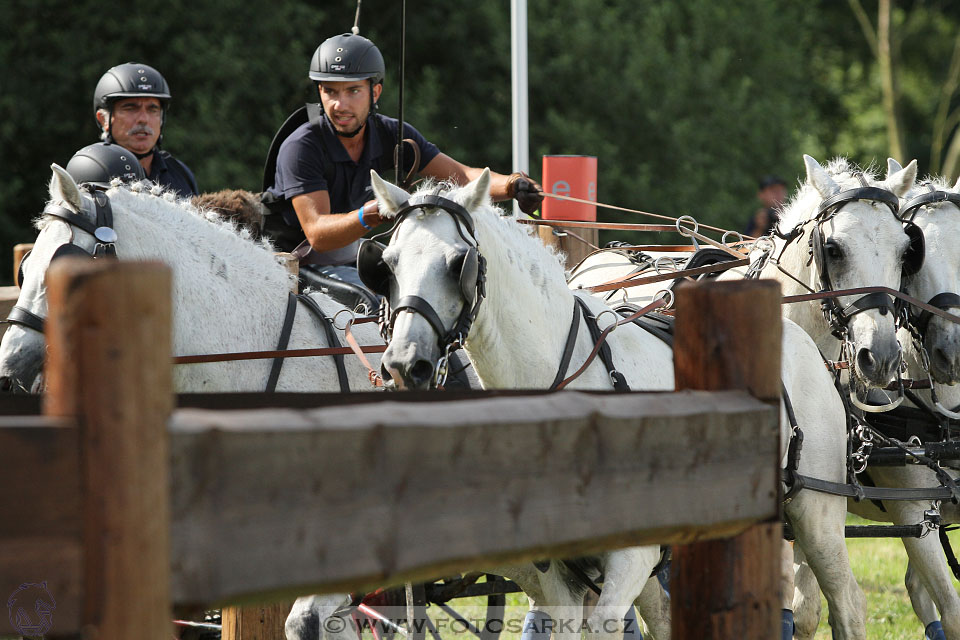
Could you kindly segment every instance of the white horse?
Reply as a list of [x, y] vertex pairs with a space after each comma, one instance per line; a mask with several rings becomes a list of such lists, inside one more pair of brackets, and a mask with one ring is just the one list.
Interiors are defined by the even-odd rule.
[[[129, 188], [117, 186], [107, 192], [113, 213], [117, 257], [123, 260], [153, 260], [168, 264], [173, 272], [173, 356], [276, 349], [294, 277], [277, 260], [268, 242], [252, 242], [247, 233], [211, 214], [206, 216], [185, 201], [143, 183]], [[53, 215], [44, 215], [36, 222], [39, 233], [32, 251], [22, 263], [23, 282], [17, 306], [43, 319], [48, 312], [44, 275], [56, 250], [69, 243], [92, 254], [96, 241], [90, 233]], [[174, 386], [177, 391], [206, 392], [256, 391], [264, 390], [273, 360], [250, 360], [233, 362], [179, 365], [174, 370]], [[39, 390], [45, 348], [43, 333], [15, 323], [7, 329], [0, 344], [0, 383], [8, 389]], [[332, 391], [340, 389], [336, 368], [331, 357], [286, 358], [276, 388], [283, 391]], [[93, 222], [94, 199], [62, 169], [54, 164], [49, 192], [50, 202]], [[287, 348], [328, 347], [322, 322], [304, 308], [297, 310]], [[372, 390], [365, 368], [352, 356], [344, 359], [350, 386], [352, 390]], [[383, 344], [374, 325], [358, 325], [354, 331], [361, 344]], [[344, 307], [318, 293], [310, 295], [331, 320]]]
[[[382, 362], [390, 374], [404, 386], [428, 387], [444, 350], [438, 339], [471, 307], [473, 280], [465, 286], [463, 274], [474, 250], [486, 257], [486, 297], [477, 310], [464, 347], [486, 387], [548, 388], [556, 378], [578, 296], [597, 318], [609, 310], [599, 299], [576, 295], [568, 288], [560, 261], [521, 225], [500, 215], [486, 194], [488, 176], [485, 172], [477, 181], [459, 189], [427, 189], [459, 204], [469, 220], [428, 207], [412, 210], [398, 223], [388, 247], [382, 252], [379, 279], [389, 288], [390, 303], [416, 312], [392, 313], [393, 335]], [[802, 472], [838, 481], [844, 478], [842, 447], [845, 431], [843, 407], [809, 337], [793, 323], [784, 322], [784, 381], [811, 444], [801, 459]], [[811, 549], [811, 563], [819, 570], [831, 603], [831, 615], [840, 638], [864, 638], [864, 600], [849, 568], [843, 536], [845, 502], [808, 493], [797, 497], [790, 506], [798, 541]], [[673, 389], [672, 351], [667, 345], [640, 328], [628, 323], [610, 334], [608, 339], [616, 368], [635, 390]], [[638, 562], [621, 575], [630, 577], [604, 586], [600, 602], [607, 620], [619, 620], [644, 585], [650, 565]], [[394, 215], [410, 197], [407, 193], [384, 183], [374, 174], [373, 185], [382, 211]], [[611, 388], [611, 377], [604, 366], [596, 361], [570, 387], [600, 390]], [[548, 601], [536, 605], [549, 613], [560, 603], [567, 614], [578, 605], [577, 594], [566, 593], [562, 584], [544, 588]], [[570, 362], [582, 363], [594, 345], [581, 329]], [[603, 557], [608, 577], [626, 552], [614, 552]], [[413, 295], [434, 309], [432, 321], [422, 305], [404, 306]], [[787, 443], [789, 426], [783, 415], [783, 442]], [[600, 620], [590, 619], [590, 629], [604, 628]], [[422, 190], [412, 201], [424, 202]], [[816, 442], [825, 443], [823, 452], [817, 450]], [[641, 615], [649, 616], [638, 600]]]
[[[173, 272], [173, 355], [183, 355], [276, 349], [294, 277], [277, 260], [268, 242], [252, 242], [249, 233], [143, 182], [130, 188], [115, 186], [107, 192], [113, 215], [117, 258], [124, 260], [153, 260], [168, 264]], [[54, 215], [44, 215], [36, 222], [39, 233], [32, 251], [22, 264], [22, 288], [16, 305], [41, 319], [48, 314], [45, 273], [56, 251], [69, 243], [91, 254], [97, 241], [89, 232]], [[260, 391], [265, 388], [273, 360], [180, 365], [174, 368], [174, 386], [177, 391], [200, 392]], [[5, 390], [40, 390], [45, 347], [43, 333], [18, 323], [9, 326], [0, 343], [0, 385]], [[330, 357], [288, 358], [283, 365], [275, 388], [281, 391], [339, 391], [341, 387], [335, 365]], [[49, 190], [50, 202], [93, 223], [94, 199], [55, 164]], [[314, 315], [301, 308], [295, 317], [287, 348], [328, 347], [325, 330]], [[323, 619], [350, 599], [347, 595], [331, 594], [298, 600], [300, 610], [307, 604]], [[352, 356], [343, 360], [351, 390], [372, 390], [365, 368]], [[376, 328], [368, 324], [356, 326], [355, 334], [360, 344], [382, 344]], [[330, 319], [345, 307], [319, 293], [310, 296]], [[371, 362], [379, 362], [378, 354], [370, 354]]]
[[[960, 293], [960, 254], [956, 246], [956, 238], [960, 236], [960, 208], [955, 202], [941, 201], [918, 207], [911, 218], [924, 242], [915, 244], [914, 268], [905, 272], [902, 289], [914, 298], [956, 313], [957, 299], [938, 301], [937, 296], [944, 293]], [[936, 394], [936, 402], [931, 390], [917, 390], [915, 394], [921, 405], [936, 415], [939, 411], [937, 404], [955, 414], [960, 400], [960, 325], [934, 315], [927, 322], [918, 322], [923, 314], [919, 308], [910, 308], [913, 324], [921, 327], [920, 344], [903, 328], [900, 333], [909, 379], [924, 380], [930, 375]], [[952, 585], [951, 575], [937, 537], [933, 534], [920, 539], [903, 538], [910, 561], [905, 581], [915, 612], [925, 625], [929, 638], [960, 638], [960, 599]], [[900, 502], [886, 501], [882, 512], [871, 502], [851, 503], [851, 511], [874, 520], [904, 524], [920, 523], [931, 502]], [[931, 470], [921, 464], [902, 467], [870, 467], [869, 474], [878, 485], [913, 488], [938, 486], [939, 482]], [[960, 194], [960, 180], [952, 187], [942, 180], [934, 179], [917, 184], [903, 198], [904, 204], [933, 191]], [[797, 573], [798, 601], [811, 602], [816, 595], [816, 583], [801, 565]], [[944, 523], [960, 523], [960, 509], [951, 503], [940, 505]], [[900, 171], [900, 164], [891, 159], [887, 165], [890, 174]], [[815, 618], [804, 626], [809, 629], [815, 626]], [[935, 624], [942, 617], [942, 629], [938, 631]], [[810, 616], [817, 610], [814, 603]]]

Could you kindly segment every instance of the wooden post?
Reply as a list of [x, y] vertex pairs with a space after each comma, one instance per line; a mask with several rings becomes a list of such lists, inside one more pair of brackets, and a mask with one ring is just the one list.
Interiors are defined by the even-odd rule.
[[171, 639], [169, 471], [167, 422], [172, 409], [171, 317], [171, 276], [168, 267], [154, 263], [122, 263], [105, 259], [97, 261], [66, 259], [51, 266], [47, 274], [50, 308], [47, 330], [48, 354], [46, 369], [48, 388], [44, 411], [50, 416], [75, 416], [80, 430], [82, 513], [84, 538], [81, 621], [84, 637], [101, 639], [124, 638], [167, 640]]
[[16, 286], [17, 283], [17, 278], [19, 267], [24, 255], [33, 248], [33, 243], [23, 243], [14, 245], [13, 250], [13, 281]]
[[[705, 390], [745, 389], [759, 399], [773, 403], [780, 398], [781, 318], [779, 285], [773, 280], [741, 281], [680, 286], [677, 290], [675, 348], [675, 388]], [[735, 538], [676, 546], [673, 552], [671, 583], [672, 638], [760, 640], [779, 637], [780, 589], [781, 523], [778, 519], [755, 526]], [[703, 500], [710, 500], [710, 487], [703, 486]]]

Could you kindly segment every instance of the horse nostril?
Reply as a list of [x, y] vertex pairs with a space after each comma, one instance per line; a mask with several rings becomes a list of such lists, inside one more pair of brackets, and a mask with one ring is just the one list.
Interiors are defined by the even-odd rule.
[[857, 354], [856, 360], [858, 368], [866, 375], [873, 373], [877, 366], [877, 361], [869, 349], [860, 349]]
[[420, 359], [409, 369], [409, 376], [412, 382], [418, 386], [430, 381], [433, 375], [434, 369], [433, 365], [427, 360]]
[[10, 393], [13, 389], [13, 382], [11, 378], [7, 376], [2, 376], [0, 379], [0, 392], [5, 393]]

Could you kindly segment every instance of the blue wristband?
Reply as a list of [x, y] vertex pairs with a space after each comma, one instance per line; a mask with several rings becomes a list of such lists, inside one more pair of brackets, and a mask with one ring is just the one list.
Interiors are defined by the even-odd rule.
[[372, 228], [364, 222], [363, 216], [365, 205], [359, 208], [357, 213], [360, 223], [365, 229], [369, 230]]

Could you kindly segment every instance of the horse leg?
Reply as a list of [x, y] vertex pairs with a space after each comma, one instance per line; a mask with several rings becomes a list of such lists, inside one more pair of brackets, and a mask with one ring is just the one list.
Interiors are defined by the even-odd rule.
[[640, 615], [647, 626], [648, 635], [655, 640], [669, 640], [671, 631], [670, 606], [670, 597], [656, 577], [650, 577], [640, 594], [634, 602]]
[[794, 590], [792, 594], [793, 600], [794, 622], [794, 637], [804, 640], [812, 640], [815, 635], [821, 615], [821, 601], [819, 584], [808, 564], [800, 546], [794, 544]]
[[[946, 638], [960, 638], [960, 599], [953, 587], [950, 572], [946, 564], [942, 549], [936, 536], [929, 535], [925, 538], [904, 538], [903, 543], [909, 557], [912, 569], [918, 574], [921, 583], [932, 598], [936, 607], [940, 611], [942, 628]], [[911, 591], [911, 599], [917, 612], [925, 626], [929, 624], [930, 608], [925, 606], [922, 611], [917, 609], [918, 600]], [[918, 522], [920, 517], [915, 517], [909, 520], [902, 520], [898, 517], [898, 522]], [[922, 506], [915, 512], [922, 515]]]
[[909, 560], [904, 578], [904, 582], [916, 615], [924, 625], [925, 631], [925, 639], [930, 640], [946, 640], [943, 631], [935, 605], [923, 582], [921, 577]]
[[784, 540], [781, 549], [781, 601], [782, 617], [781, 636], [782, 640], [790, 640], [794, 634], [794, 621], [793, 606], [794, 582], [793, 559], [794, 555], [792, 543]]
[[583, 617], [583, 597], [584, 589], [575, 590], [568, 584], [558, 566], [559, 562], [553, 561], [547, 571], [539, 574], [540, 589], [542, 596], [542, 601], [536, 603], [528, 614], [524, 624], [525, 628], [533, 621], [535, 633], [524, 632], [522, 640], [580, 640]]
[[844, 527], [846, 512], [846, 499], [807, 492], [802, 492], [787, 505], [788, 515], [794, 526], [797, 544], [801, 546], [808, 563], [815, 574], [829, 606], [829, 621], [836, 640], [865, 640], [865, 598], [851, 570], [844, 537]]
[[605, 563], [603, 585], [597, 605], [587, 620], [587, 640], [620, 640], [625, 637], [635, 638], [638, 630], [636, 616], [629, 617], [632, 629], [626, 627], [624, 618], [648, 582], [657, 579], [649, 577], [660, 556], [659, 546], [635, 547], [609, 552]]

